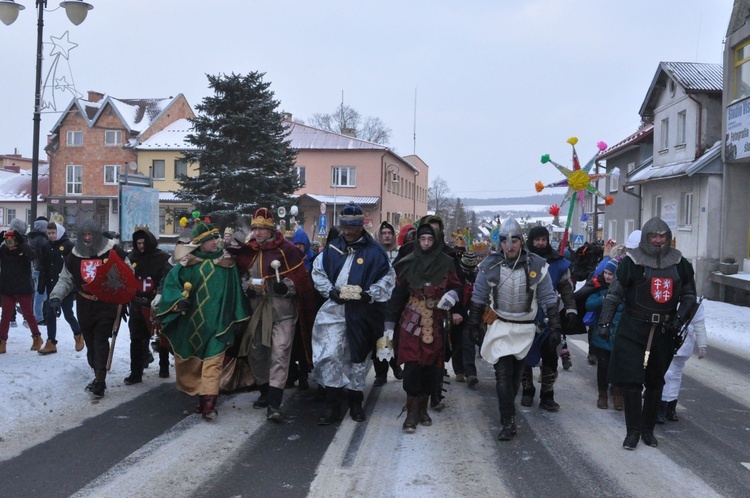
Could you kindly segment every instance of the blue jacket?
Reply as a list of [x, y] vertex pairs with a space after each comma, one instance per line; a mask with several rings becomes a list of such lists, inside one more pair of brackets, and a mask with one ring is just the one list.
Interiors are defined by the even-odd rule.
[[[604, 341], [595, 330], [591, 335], [591, 344], [599, 348], [611, 351], [613, 347], [615, 337], [618, 324], [625, 304], [621, 302], [610, 324], [610, 336], [608, 341]], [[609, 288], [603, 288], [590, 295], [586, 301], [586, 310], [595, 314], [593, 324], [594, 329], [598, 320], [599, 314], [602, 308], [603, 299]]]

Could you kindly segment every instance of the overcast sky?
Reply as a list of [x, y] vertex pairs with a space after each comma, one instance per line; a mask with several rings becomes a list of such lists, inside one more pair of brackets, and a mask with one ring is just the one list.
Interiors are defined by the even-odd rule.
[[[571, 163], [568, 137], [579, 137], [578, 153], [585, 162], [596, 150], [596, 141], [614, 144], [638, 129], [638, 111], [660, 61], [721, 63], [724, 39], [732, 6], [732, 0], [588, 0], [484, 1], [420, 0], [415, 1], [241, 0], [88, 0], [95, 6], [84, 23], [73, 27], [62, 9], [45, 13], [45, 44], [69, 31], [70, 42], [79, 44], [55, 65], [57, 85], [71, 84], [83, 94], [92, 89], [120, 98], [156, 98], [184, 94], [194, 109], [209, 92], [205, 74], [265, 72], [282, 110], [306, 121], [316, 112], [332, 112], [342, 100], [365, 116], [378, 116], [392, 131], [391, 147], [401, 156], [415, 152], [415, 88], [416, 92], [416, 152], [430, 167], [430, 179], [445, 178], [454, 197], [511, 197], [535, 194], [534, 181], [551, 182], [561, 177], [552, 166], [539, 163], [544, 152], [567, 167]], [[0, 154], [18, 152], [31, 158], [36, 22], [34, 0], [16, 0], [27, 7], [12, 26], [0, 25]], [[42, 116], [42, 142], [60, 115], [52, 113]], [[54, 95], [61, 110], [70, 101], [71, 94], [58, 90]], [[43, 79], [50, 72], [55, 57], [45, 57]], [[56, 8], [59, 0], [49, 0], [49, 7]]]

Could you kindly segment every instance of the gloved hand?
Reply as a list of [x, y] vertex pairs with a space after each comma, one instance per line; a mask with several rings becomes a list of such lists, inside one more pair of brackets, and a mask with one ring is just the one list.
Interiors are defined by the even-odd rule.
[[37, 286], [37, 294], [41, 295], [44, 294], [46, 289], [45, 290], [44, 280], [40, 277]]
[[388, 339], [392, 341], [393, 339], [395, 326], [395, 322], [385, 322], [384, 325], [384, 336], [388, 338]]
[[673, 337], [677, 337], [679, 334], [682, 327], [683, 323], [679, 315], [675, 314], [669, 321], [665, 326], [665, 330]]
[[56, 317], [60, 317], [61, 315], [61, 304], [60, 299], [56, 298], [54, 298], [49, 300], [48, 305], [53, 312], [54, 312]]
[[576, 331], [579, 326], [578, 314], [569, 310], [566, 314], [565, 323], [565, 330], [571, 332]]
[[329, 293], [329, 299], [334, 301], [335, 303], [340, 304], [345, 304], [346, 302], [345, 300], [341, 298], [339, 289], [333, 288]]
[[364, 303], [371, 303], [373, 300], [372, 296], [368, 293], [364, 291], [363, 290], [360, 294], [360, 301]]
[[126, 319], [129, 315], [129, 306], [127, 303], [122, 305], [121, 317], [123, 321], [127, 321]]
[[191, 310], [192, 308], [192, 303], [187, 299], [183, 298], [179, 299], [176, 304], [177, 310], [183, 314], [185, 314]]
[[599, 323], [597, 326], [597, 333], [601, 339], [605, 341], [609, 341], [610, 335], [610, 330], [609, 324], [605, 324]]
[[287, 285], [283, 282], [275, 282], [273, 285], [273, 292], [279, 295], [285, 295], [288, 291], [289, 290]]
[[157, 310], [162, 297], [162, 294], [156, 294], [156, 296], [152, 300], [150, 305], [153, 312], [155, 313]]
[[699, 347], [698, 350], [698, 357], [699, 359], [703, 359], [706, 355], [707, 351], [707, 348], [705, 347]]
[[482, 325], [482, 316], [484, 312], [484, 307], [483, 305], [472, 302], [470, 306], [467, 324], [466, 325], [469, 335], [469, 336], [473, 343], [481, 347], [484, 339], [485, 331]]
[[257, 293], [255, 289], [254, 289], [252, 285], [250, 285], [245, 291], [244, 293], [247, 298], [248, 299], [252, 299], [256, 297]]
[[458, 296], [455, 290], [451, 290], [443, 295], [437, 304], [437, 308], [444, 310], [450, 310], [456, 304], [458, 300]]

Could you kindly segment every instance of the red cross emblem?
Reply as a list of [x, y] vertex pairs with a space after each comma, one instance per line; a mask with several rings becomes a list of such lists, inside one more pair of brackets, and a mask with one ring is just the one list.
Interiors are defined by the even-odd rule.
[[652, 278], [651, 285], [651, 292], [652, 296], [657, 303], [665, 303], [670, 301], [673, 296], [673, 279], [669, 278]]
[[96, 269], [103, 264], [102, 260], [98, 259], [82, 259], [81, 262], [81, 277], [85, 283], [91, 283], [94, 279], [96, 275]]

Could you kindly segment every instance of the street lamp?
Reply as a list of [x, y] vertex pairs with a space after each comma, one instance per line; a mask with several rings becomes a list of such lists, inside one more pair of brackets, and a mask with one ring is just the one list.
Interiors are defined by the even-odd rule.
[[[399, 165], [394, 163], [389, 163], [385, 169], [382, 176], [383, 180], [380, 187], [380, 213], [381, 223], [383, 220], [383, 208], [384, 192], [383, 188], [387, 183], [390, 170], [394, 172], [391, 180], [391, 184], [395, 185], [399, 183], [397, 175], [400, 170]], [[392, 170], [393, 167], [396, 170]]]
[[[40, 111], [41, 101], [42, 58], [44, 15], [44, 9], [47, 5], [47, 0], [35, 0], [36, 7], [38, 12], [36, 60], [35, 95], [34, 115], [31, 184], [31, 221], [35, 220], [37, 216], [38, 180], [39, 170], [39, 153], [41, 110]], [[85, 19], [89, 10], [93, 9], [92, 5], [81, 0], [61, 1], [60, 6], [64, 8], [69, 19], [74, 25], [80, 25]], [[20, 11], [26, 8], [22, 5], [18, 4], [13, 0], [0, 0], [0, 20], [6, 25], [12, 24], [17, 18]]]

